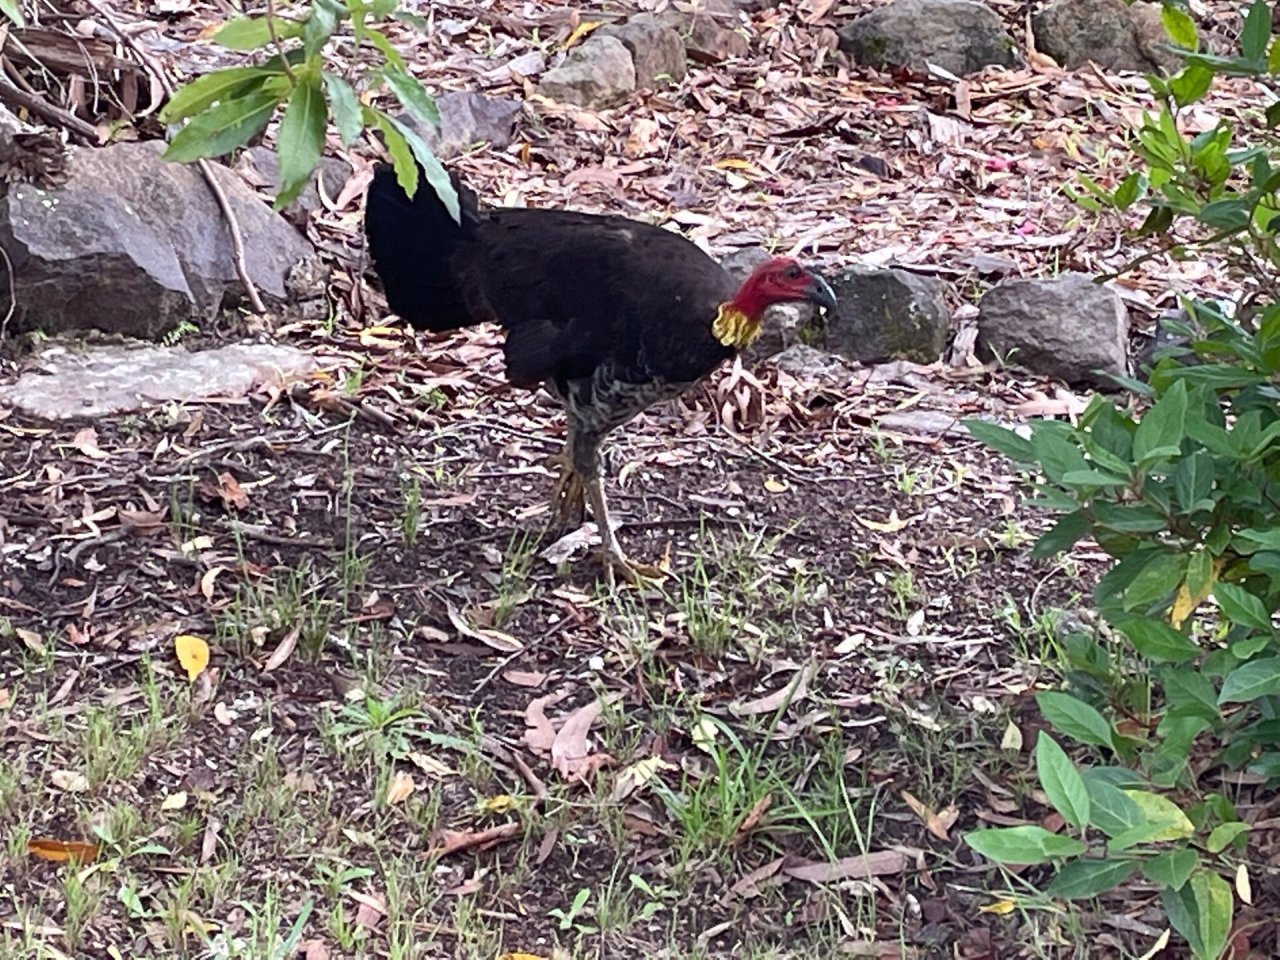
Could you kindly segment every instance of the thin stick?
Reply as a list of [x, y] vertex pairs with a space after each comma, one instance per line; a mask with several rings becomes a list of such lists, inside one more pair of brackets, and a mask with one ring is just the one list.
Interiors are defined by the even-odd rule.
[[92, 143], [100, 141], [97, 132], [93, 126], [66, 110], [48, 102], [41, 97], [22, 90], [7, 80], [0, 79], [0, 99], [19, 107], [26, 109], [48, 121], [61, 126]]
[[[248, 272], [242, 233], [238, 219], [225, 192], [215, 177], [212, 166], [207, 159], [201, 158], [195, 162], [214, 196], [227, 223], [232, 244], [233, 263], [254, 313], [262, 314], [266, 312], [266, 308]], [[133, 51], [161, 86], [167, 98], [173, 98], [175, 87], [161, 65], [130, 35], [122, 27], [112, 14], [96, 0], [85, 0], [86, 4], [105, 20], [111, 29], [123, 43]]]

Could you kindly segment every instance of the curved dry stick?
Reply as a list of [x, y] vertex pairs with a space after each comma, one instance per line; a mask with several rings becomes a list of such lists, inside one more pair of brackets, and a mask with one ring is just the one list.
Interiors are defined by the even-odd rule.
[[[207, 159], [201, 158], [196, 163], [215, 198], [227, 223], [231, 238], [233, 262], [238, 276], [245, 289], [251, 308], [258, 314], [266, 313], [266, 309], [256, 287], [248, 273], [242, 233], [238, 219], [225, 192], [215, 177], [213, 169]], [[98, 0], [83, 0], [86, 4], [105, 20], [117, 37], [138, 56], [145, 67], [158, 81], [168, 98], [173, 98], [175, 88], [161, 65], [130, 35], [125, 31], [111, 13], [99, 4]]]

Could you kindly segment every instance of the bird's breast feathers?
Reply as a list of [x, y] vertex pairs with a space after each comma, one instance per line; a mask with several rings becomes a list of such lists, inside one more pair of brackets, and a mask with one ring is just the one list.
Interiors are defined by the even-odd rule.
[[720, 306], [716, 317], [712, 325], [712, 333], [716, 340], [723, 345], [738, 350], [744, 349], [760, 335], [761, 323], [726, 302]]

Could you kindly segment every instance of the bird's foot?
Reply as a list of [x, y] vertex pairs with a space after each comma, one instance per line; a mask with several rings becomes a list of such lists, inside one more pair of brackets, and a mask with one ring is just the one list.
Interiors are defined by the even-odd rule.
[[566, 454], [562, 453], [553, 458], [560, 467], [561, 471], [550, 497], [551, 517], [544, 535], [547, 539], [554, 540], [581, 527], [585, 519], [585, 490], [581, 479], [570, 463]]

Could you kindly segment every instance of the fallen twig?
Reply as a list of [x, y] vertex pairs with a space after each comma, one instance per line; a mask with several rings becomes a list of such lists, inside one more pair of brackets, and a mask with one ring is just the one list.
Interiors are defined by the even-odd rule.
[[99, 142], [98, 133], [92, 125], [70, 112], [47, 101], [39, 95], [23, 91], [5, 79], [0, 79], [0, 99], [17, 107], [26, 109], [48, 121], [63, 127], [80, 137], [94, 144]]

